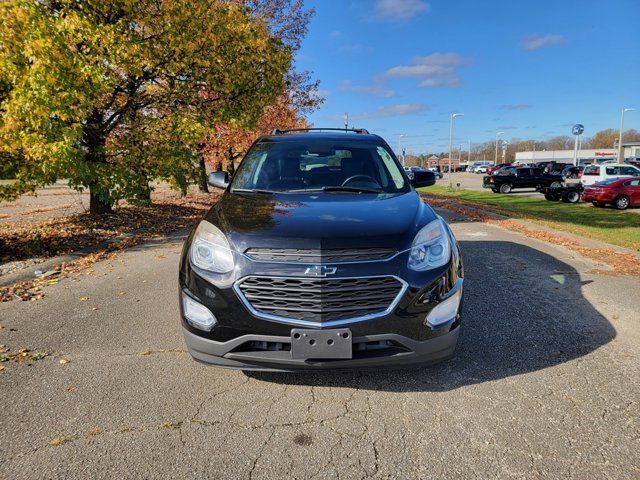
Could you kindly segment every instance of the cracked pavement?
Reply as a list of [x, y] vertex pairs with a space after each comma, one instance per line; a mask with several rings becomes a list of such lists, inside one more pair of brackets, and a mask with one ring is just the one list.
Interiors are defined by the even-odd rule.
[[20, 348], [49, 352], [49, 356], [32, 364], [5, 362], [0, 377], [0, 478], [287, 478], [631, 478], [640, 476], [640, 328], [640, 279], [599, 274], [606, 268], [559, 246], [552, 246], [491, 225], [472, 223], [448, 214], [462, 248], [466, 271], [463, 329], [455, 358], [439, 365], [405, 370], [295, 374], [250, 373], [212, 368], [192, 361], [183, 345], [178, 318], [177, 266], [182, 241], [181, 237], [142, 245], [94, 266], [93, 271], [50, 287], [42, 301], [0, 303], [0, 342], [14, 351]]

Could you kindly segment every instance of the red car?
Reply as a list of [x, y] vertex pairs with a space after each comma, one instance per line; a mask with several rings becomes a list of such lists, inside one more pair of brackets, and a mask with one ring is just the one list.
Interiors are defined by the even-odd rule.
[[500, 164], [491, 166], [486, 169], [486, 174], [488, 175], [492, 175], [493, 173], [506, 166], [510, 166], [512, 164], [510, 163], [504, 163]]
[[592, 202], [594, 206], [600, 207], [609, 204], [621, 210], [628, 208], [630, 206], [640, 206], [640, 179], [636, 178], [623, 177], [610, 179], [598, 182], [594, 185], [585, 187], [582, 197], [583, 201], [588, 202]]

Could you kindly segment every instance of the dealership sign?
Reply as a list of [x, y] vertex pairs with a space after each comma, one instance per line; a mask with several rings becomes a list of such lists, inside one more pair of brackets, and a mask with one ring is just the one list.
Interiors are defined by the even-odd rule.
[[595, 156], [615, 156], [616, 154], [616, 152], [611, 152], [595, 151]]

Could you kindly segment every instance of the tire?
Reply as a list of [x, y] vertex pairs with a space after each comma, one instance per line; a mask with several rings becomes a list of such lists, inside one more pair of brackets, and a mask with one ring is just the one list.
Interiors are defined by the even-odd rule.
[[629, 198], [625, 195], [620, 195], [614, 200], [614, 204], [615, 208], [619, 210], [623, 210], [629, 207], [630, 202]]
[[500, 185], [499, 189], [500, 193], [504, 194], [508, 194], [510, 193], [512, 189], [512, 185], [509, 183], [505, 183], [501, 185]]
[[565, 195], [567, 203], [578, 203], [580, 199], [580, 195], [578, 192], [574, 191], [570, 191]]
[[562, 183], [558, 181], [555, 181], [550, 184], [550, 188], [558, 188], [562, 187]]

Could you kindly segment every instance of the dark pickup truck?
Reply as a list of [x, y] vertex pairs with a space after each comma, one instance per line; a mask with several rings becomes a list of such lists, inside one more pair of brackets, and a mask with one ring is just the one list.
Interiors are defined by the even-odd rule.
[[553, 186], [558, 187], [562, 186], [562, 178], [560, 175], [545, 173], [542, 168], [520, 167], [507, 167], [502, 169], [494, 175], [488, 175], [483, 177], [483, 187], [492, 189], [492, 191], [506, 194], [517, 188], [536, 188]]

